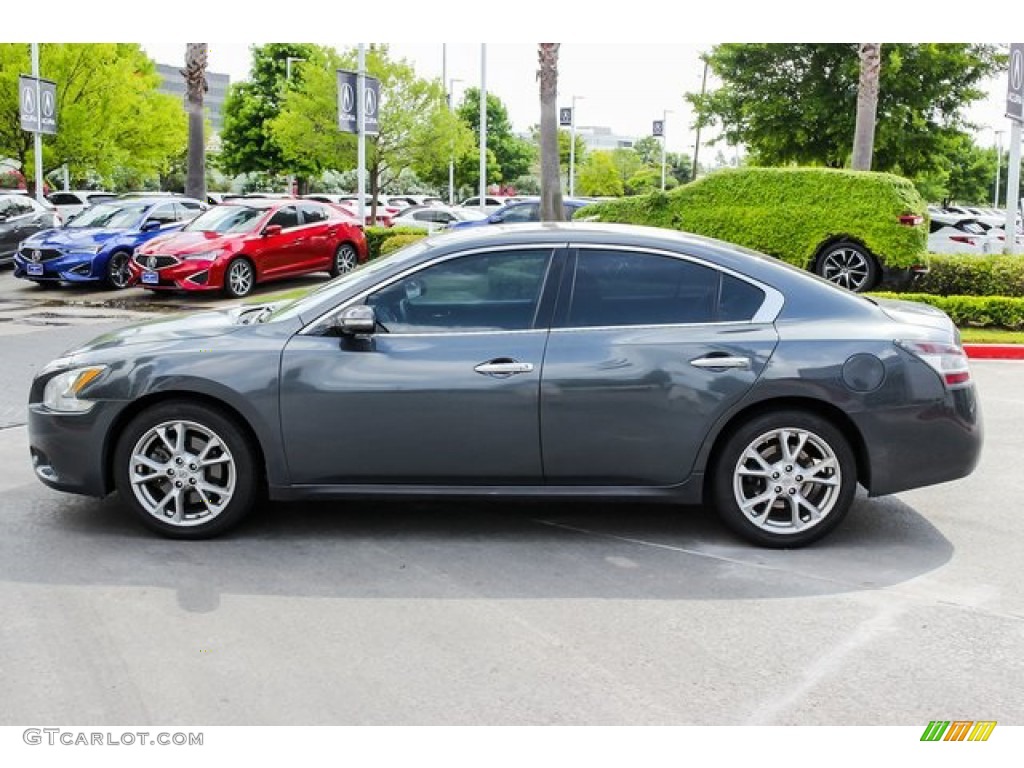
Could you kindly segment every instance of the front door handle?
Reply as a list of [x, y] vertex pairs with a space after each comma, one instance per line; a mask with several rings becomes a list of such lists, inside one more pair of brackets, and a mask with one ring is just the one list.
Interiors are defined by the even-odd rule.
[[506, 377], [517, 374], [533, 372], [534, 368], [532, 363], [518, 361], [508, 358], [500, 358], [482, 363], [474, 367], [475, 371], [482, 374], [499, 377]]
[[708, 356], [689, 361], [693, 366], [704, 369], [750, 369], [751, 365], [750, 359], [746, 357], [736, 356]]

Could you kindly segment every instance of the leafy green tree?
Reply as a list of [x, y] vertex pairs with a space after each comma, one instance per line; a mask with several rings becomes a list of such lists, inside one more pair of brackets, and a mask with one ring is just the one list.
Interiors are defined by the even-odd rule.
[[[489, 92], [487, 96], [487, 150], [494, 155], [494, 166], [488, 160], [487, 171], [487, 182], [506, 182], [528, 173], [536, 155], [536, 151], [531, 143], [516, 136], [513, 132], [507, 109], [499, 97]], [[464, 92], [462, 101], [456, 110], [459, 117], [473, 130], [477, 144], [479, 147], [480, 105], [480, 89], [470, 87]], [[457, 167], [457, 184], [469, 184], [479, 188], [479, 163], [467, 162]]]
[[[763, 165], [802, 164], [841, 167], [848, 165], [853, 143], [860, 62], [857, 44], [723, 44], [714, 47], [708, 57], [709, 66], [723, 86], [704, 95], [686, 94], [698, 113], [700, 125], [722, 124], [722, 141], [747, 145], [752, 162]], [[978, 86], [1006, 61], [996, 46], [977, 44], [887, 44], [883, 44], [872, 169], [899, 173], [911, 177], [945, 163], [941, 150], [947, 141], [965, 126], [964, 108], [984, 95]]]
[[[40, 75], [57, 83], [58, 134], [43, 136], [43, 174], [67, 163], [72, 180], [79, 182], [91, 176], [111, 185], [115, 174], [134, 180], [154, 178], [186, 144], [186, 118], [180, 99], [159, 92], [160, 78], [153, 63], [137, 44], [59, 44], [40, 44]], [[20, 128], [18, 101], [18, 74], [31, 71], [29, 44], [0, 44], [0, 157], [9, 156], [20, 162], [27, 177], [34, 178], [33, 135]]]
[[611, 152], [612, 160], [615, 166], [620, 179], [625, 186], [626, 181], [643, 167], [643, 163], [638, 152], [631, 148], [617, 148]]
[[[661, 189], [661, 177], [660, 166], [656, 168], [645, 166], [625, 182], [625, 194], [630, 195], [648, 194]], [[666, 174], [666, 190], [676, 188], [680, 184], [673, 176]]]
[[588, 196], [621, 196], [624, 191], [624, 185], [611, 151], [593, 151], [579, 170], [578, 187], [580, 194]]
[[[226, 97], [223, 109], [224, 123], [221, 135], [222, 147], [219, 161], [222, 169], [229, 174], [264, 172], [272, 174], [287, 170], [286, 163], [280, 147], [269, 129], [268, 124], [279, 114], [285, 95], [291, 87], [299, 86], [304, 80], [304, 64], [320, 55], [321, 50], [312, 44], [272, 43], [252, 48], [252, 67], [250, 80], [232, 84]], [[293, 59], [291, 67], [291, 80], [288, 76], [288, 57]]]
[[660, 167], [662, 148], [662, 144], [661, 139], [651, 136], [646, 136], [639, 139], [634, 143], [632, 148], [639, 158], [642, 165]]
[[[449, 158], [453, 155], [460, 159], [473, 153], [474, 141], [471, 129], [446, 108], [442, 83], [419, 78], [408, 61], [391, 59], [386, 46], [375, 46], [366, 53], [367, 73], [381, 80], [378, 110], [379, 134], [366, 137], [368, 190], [373, 195], [386, 188], [404, 172], [409, 171], [430, 182], [442, 175], [446, 183]], [[357, 53], [353, 50], [340, 54], [328, 48], [313, 52], [304, 66], [303, 82], [287, 92], [281, 111], [269, 124], [269, 131], [287, 164], [309, 175], [320, 176], [324, 171], [350, 169], [357, 165], [357, 136], [340, 132], [337, 126], [337, 68], [355, 69]]]

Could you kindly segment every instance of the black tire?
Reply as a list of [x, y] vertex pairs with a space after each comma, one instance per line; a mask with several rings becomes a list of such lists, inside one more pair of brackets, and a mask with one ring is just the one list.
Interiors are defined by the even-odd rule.
[[210, 406], [181, 400], [163, 402], [141, 412], [122, 431], [114, 452], [113, 477], [121, 498], [146, 527], [166, 537], [178, 539], [202, 539], [219, 535], [235, 525], [249, 513], [257, 501], [261, 485], [255, 450], [247, 436], [234, 420]]
[[867, 249], [856, 243], [848, 241], [839, 241], [826, 246], [820, 253], [815, 263], [815, 272], [827, 280], [854, 292], [865, 292], [875, 286], [878, 281], [880, 272], [877, 260]]
[[105, 283], [108, 288], [114, 290], [120, 290], [126, 288], [131, 274], [128, 265], [130, 258], [130, 254], [124, 251], [117, 251], [112, 254], [108, 262]]
[[[835, 528], [847, 514], [853, 501], [857, 483], [856, 459], [848, 441], [832, 423], [812, 413], [796, 410], [779, 410], [761, 414], [744, 423], [727, 438], [713, 468], [712, 488], [714, 505], [724, 523], [742, 537], [758, 545], [773, 548], [796, 548], [818, 540]], [[823, 512], [815, 523], [811, 507]]]
[[256, 275], [252, 264], [248, 259], [239, 257], [232, 260], [226, 268], [224, 276], [224, 291], [230, 298], [243, 298], [252, 293], [256, 283]]
[[330, 273], [332, 277], [336, 277], [340, 275], [353, 271], [358, 265], [358, 255], [354, 246], [347, 242], [339, 244], [335, 252]]

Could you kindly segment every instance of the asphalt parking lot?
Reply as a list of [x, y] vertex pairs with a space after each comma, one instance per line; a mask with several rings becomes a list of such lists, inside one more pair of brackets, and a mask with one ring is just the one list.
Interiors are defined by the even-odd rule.
[[921, 725], [938, 718], [1024, 723], [1024, 602], [1016, 574], [1024, 554], [1020, 533], [1019, 458], [1024, 450], [1024, 362], [974, 362], [988, 438], [980, 467], [966, 480], [879, 499], [860, 498], [842, 527], [818, 545], [799, 551], [766, 551], [738, 542], [705, 510], [640, 505], [475, 502], [270, 504], [225, 539], [190, 543], [157, 539], [135, 524], [112, 497], [102, 500], [65, 496], [44, 487], [31, 474], [25, 428], [16, 421], [32, 371], [67, 346], [136, 317], [111, 311], [65, 324], [0, 323], [5, 360], [2, 401], [14, 416], [0, 432], [0, 598], [6, 625], [0, 636], [0, 723], [57, 722], [69, 725], [140, 724], [800, 724]]

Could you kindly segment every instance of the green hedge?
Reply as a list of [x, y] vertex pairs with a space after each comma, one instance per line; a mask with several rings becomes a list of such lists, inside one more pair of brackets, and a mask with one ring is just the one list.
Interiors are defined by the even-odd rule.
[[930, 272], [915, 279], [909, 291], [947, 296], [993, 296], [1024, 297], [1024, 256], [995, 255], [989, 256], [947, 255], [931, 255], [930, 260]]
[[400, 233], [381, 241], [381, 245], [379, 250], [380, 256], [384, 256], [389, 255], [411, 243], [416, 242], [420, 240], [428, 234], [421, 229], [417, 234], [404, 233]]
[[402, 244], [403, 246], [416, 239], [426, 236], [426, 231], [411, 227], [387, 227], [371, 226], [364, 229], [368, 248], [368, 260], [372, 260], [392, 252], [397, 248], [386, 251], [382, 250], [385, 242], [398, 236], [409, 236]]
[[927, 225], [923, 223], [915, 226], [900, 225], [897, 218], [908, 213], [926, 217], [926, 205], [909, 180], [889, 174], [818, 168], [745, 168], [721, 170], [672, 191], [591, 204], [580, 210], [575, 218], [646, 225], [677, 229], [743, 245], [807, 269], [823, 244], [841, 239], [858, 240], [890, 267], [907, 267], [926, 262]]
[[893, 298], [921, 302], [934, 306], [947, 313], [958, 326], [981, 327], [999, 327], [1015, 330], [1024, 329], [1024, 298], [999, 296], [944, 296], [919, 293], [907, 294], [885, 293], [873, 293], [870, 295], [882, 298]]

